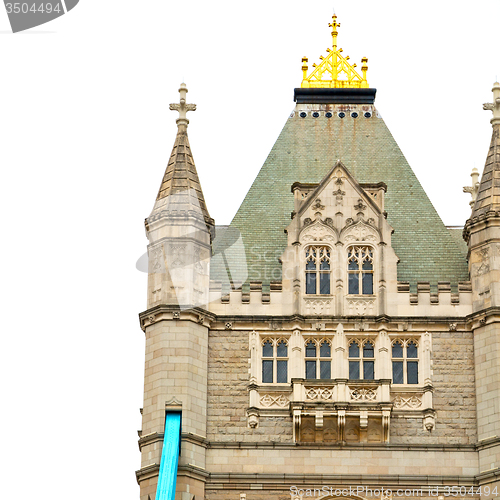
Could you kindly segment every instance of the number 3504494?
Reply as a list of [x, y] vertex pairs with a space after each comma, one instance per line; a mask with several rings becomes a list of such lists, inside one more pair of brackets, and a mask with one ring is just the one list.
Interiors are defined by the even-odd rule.
[[62, 8], [60, 2], [48, 2], [37, 4], [21, 3], [15, 2], [17, 3], [6, 3], [7, 14], [11, 14], [12, 13], [17, 14], [24, 13], [22, 14], [35, 13], [45, 13], [50, 14], [54, 12], [58, 13], [62, 13]]

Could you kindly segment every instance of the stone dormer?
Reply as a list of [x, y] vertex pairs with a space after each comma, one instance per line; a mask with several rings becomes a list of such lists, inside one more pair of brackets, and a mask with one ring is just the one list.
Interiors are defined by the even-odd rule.
[[387, 222], [384, 211], [385, 184], [368, 184], [365, 188], [354, 179], [342, 162], [338, 161], [318, 185], [296, 183], [292, 185], [295, 203], [292, 223], [287, 228], [288, 246], [282, 258], [283, 266], [283, 289], [293, 289], [295, 300], [295, 312], [300, 314], [351, 315], [365, 314], [370, 315], [386, 314], [386, 287], [391, 286], [395, 291], [397, 279], [397, 257], [391, 246], [392, 227]]

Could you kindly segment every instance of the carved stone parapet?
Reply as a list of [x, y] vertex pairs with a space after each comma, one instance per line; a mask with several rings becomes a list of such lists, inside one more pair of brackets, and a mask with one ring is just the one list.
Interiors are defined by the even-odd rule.
[[353, 389], [349, 388], [349, 392], [350, 400], [359, 402], [362, 401], [366, 401], [375, 402], [377, 399], [377, 392], [376, 388], [364, 387], [357, 387]]
[[284, 408], [288, 407], [290, 401], [288, 393], [259, 393], [260, 398], [259, 401], [259, 406], [266, 408]]
[[316, 315], [318, 316], [323, 315], [334, 315], [334, 306], [333, 299], [329, 298], [305, 298], [304, 301], [305, 315]]
[[306, 386], [305, 389], [306, 401], [333, 401], [333, 388], [329, 387], [317, 386]]
[[422, 397], [415, 394], [398, 394], [392, 398], [393, 406], [394, 409], [420, 409], [422, 405]]
[[347, 315], [352, 316], [370, 316], [375, 315], [376, 307], [376, 301], [375, 297], [346, 297], [346, 309]]

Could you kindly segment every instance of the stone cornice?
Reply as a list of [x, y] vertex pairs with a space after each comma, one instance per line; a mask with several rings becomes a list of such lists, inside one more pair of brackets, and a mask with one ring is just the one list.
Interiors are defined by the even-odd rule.
[[352, 450], [367, 450], [371, 451], [376, 450], [399, 451], [425, 451], [462, 452], [466, 451], [477, 452], [477, 444], [471, 444], [464, 445], [456, 444], [413, 444], [369, 443], [340, 443], [336, 444], [330, 443], [305, 443], [283, 442], [208, 442], [208, 449], [294, 449], [317, 450], [332, 449], [339, 450], [343, 449]]
[[142, 481], [158, 476], [159, 472], [160, 466], [159, 464], [154, 463], [140, 469], [135, 472], [138, 485]]
[[464, 226], [463, 232], [463, 236], [464, 240], [468, 243], [472, 232], [477, 232], [482, 230], [488, 227], [495, 226], [500, 226], [500, 212], [491, 210], [485, 213], [471, 218], [467, 220]]
[[190, 321], [204, 326], [210, 328], [212, 324], [216, 319], [216, 315], [199, 307], [190, 308], [192, 309], [181, 310], [178, 305], [157, 305], [139, 314], [140, 325], [142, 330], [145, 331], [146, 327], [163, 320], [171, 320]]
[[157, 305], [139, 314], [141, 330], [145, 331], [146, 327], [163, 320], [174, 320], [189, 321], [200, 324], [213, 330], [245, 330], [252, 329], [256, 323], [268, 324], [268, 328], [261, 328], [272, 330], [289, 330], [303, 325], [306, 330], [308, 324], [315, 326], [319, 323], [325, 325], [329, 323], [349, 325], [375, 323], [380, 325], [376, 328], [370, 330], [378, 330], [382, 329], [397, 330], [399, 323], [410, 323], [415, 326], [419, 324], [425, 325], [424, 330], [430, 324], [448, 324], [453, 323], [463, 325], [467, 327], [474, 317], [484, 315], [484, 312], [475, 313], [466, 317], [391, 316], [386, 315], [378, 316], [312, 316], [294, 315], [288, 316], [254, 315], [218, 315], [198, 307], [182, 310], [176, 305]]
[[[310, 324], [312, 329], [319, 332], [332, 329], [325, 326], [331, 324], [337, 325], [341, 322], [346, 329], [354, 325], [365, 324], [378, 324], [373, 328], [365, 328], [373, 331], [388, 330], [399, 330], [398, 324], [411, 324], [415, 327], [421, 323], [423, 329], [429, 329], [429, 324], [440, 325], [448, 325], [452, 323], [463, 326], [468, 329], [466, 320], [463, 316], [455, 317], [403, 316], [307, 316], [297, 315], [285, 316], [245, 315], [218, 315], [211, 326], [211, 330], [244, 330], [252, 329], [260, 322], [259, 329], [272, 331], [300, 329], [307, 332]], [[410, 330], [402, 332], [402, 334], [411, 334]], [[317, 325], [324, 325], [318, 330]]]
[[460, 484], [469, 486], [477, 485], [477, 476], [439, 475], [434, 476], [428, 475], [401, 475], [389, 474], [385, 475], [359, 474], [308, 474], [230, 473], [211, 473], [206, 484], [206, 489], [232, 489], [243, 488], [243, 484], [248, 484], [249, 489], [256, 489], [249, 485], [259, 484], [263, 490], [272, 489], [280, 489], [287, 490], [292, 486], [297, 486], [297, 488], [318, 487], [322, 485], [337, 486], [341, 489], [348, 489], [350, 484], [355, 493], [357, 485], [367, 484], [371, 486], [381, 485], [387, 488], [401, 486], [402, 489], [407, 489], [412, 487], [425, 489], [429, 487], [442, 487]]
[[[163, 442], [164, 437], [164, 433], [155, 432], [142, 437], [138, 441], [139, 449], [142, 450], [142, 447], [158, 442]], [[206, 448], [208, 445], [206, 438], [192, 433], [181, 433], [181, 438], [182, 442], [188, 442]]]
[[465, 318], [467, 324], [473, 329], [475, 329], [486, 324], [495, 323], [500, 321], [500, 307], [494, 306], [473, 313], [469, 315]]
[[[206, 481], [210, 474], [204, 469], [200, 467], [191, 464], [185, 465], [178, 465], [178, 476], [186, 476], [194, 478], [202, 481]], [[159, 475], [160, 465], [155, 463], [144, 467], [140, 469], [135, 472], [138, 484], [143, 481], [150, 479]]]
[[500, 437], [496, 436], [482, 440], [479, 441], [477, 445], [477, 449], [480, 451], [486, 449], [498, 446], [500, 446]]

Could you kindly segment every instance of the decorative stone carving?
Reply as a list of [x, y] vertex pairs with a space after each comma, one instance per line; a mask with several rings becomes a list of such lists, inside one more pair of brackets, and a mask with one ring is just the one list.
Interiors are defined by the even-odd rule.
[[230, 330], [234, 327], [233, 326], [232, 322], [226, 322], [225, 324], [225, 328], [226, 330]]
[[475, 275], [478, 276], [484, 275], [490, 271], [489, 258], [489, 248], [484, 248], [475, 252], [476, 261], [479, 265], [476, 270]]
[[325, 206], [321, 204], [321, 201], [318, 197], [315, 202], [311, 207], [314, 210], [324, 210], [325, 208]]
[[173, 319], [180, 319], [180, 312], [176, 311], [178, 312], [174, 312], [173, 315]]
[[[336, 191], [333, 191], [333, 194], [336, 198], [336, 205], [343, 205], [343, 196], [345, 196], [346, 192], [341, 190], [340, 186]], [[336, 182], [339, 180], [340, 180], [339, 178]]]
[[333, 401], [333, 389], [325, 387], [306, 387], [306, 399], [316, 401]]
[[350, 399], [354, 401], [376, 401], [377, 394], [375, 389], [359, 387], [359, 388], [350, 389]]
[[173, 269], [183, 266], [185, 261], [184, 257], [185, 249], [185, 245], [175, 245], [171, 244], [169, 247], [170, 252], [169, 267]]
[[431, 432], [435, 427], [435, 412], [431, 411], [427, 413], [426, 414], [423, 419], [423, 427], [429, 432]]
[[360, 221], [345, 231], [342, 238], [344, 242], [364, 241], [375, 242], [380, 239], [377, 230], [361, 221]]
[[375, 314], [375, 298], [355, 297], [357, 298], [347, 298], [347, 307], [348, 315], [355, 316], [366, 316]]
[[314, 298], [308, 298], [304, 300], [305, 310], [307, 315], [330, 315], [334, 313], [331, 311], [332, 305], [332, 299]]
[[366, 209], [367, 207], [363, 202], [363, 200], [362, 199], [358, 199], [358, 202], [355, 206], [354, 204], [354, 209], [358, 211], [361, 211]]
[[267, 394], [261, 395], [260, 400], [260, 405], [267, 408], [273, 407], [277, 407], [282, 408], [287, 407], [289, 403], [289, 398], [283, 393], [273, 393], [271, 394]]
[[162, 246], [156, 248], [152, 251], [151, 260], [151, 270], [150, 272], [156, 273], [160, 273], [164, 270], [163, 250]]
[[308, 242], [314, 242], [318, 241], [336, 243], [337, 238], [331, 228], [324, 224], [320, 222], [316, 222], [313, 224], [308, 226], [307, 229], [304, 229], [300, 237], [300, 240], [305, 243]]
[[404, 408], [413, 409], [419, 409], [422, 405], [422, 398], [414, 394], [403, 394], [395, 396], [392, 400], [394, 409], [406, 409]]
[[247, 410], [247, 418], [248, 426], [251, 428], [257, 428], [259, 423], [259, 413], [257, 409], [256, 409], [250, 408], [252, 409]]

